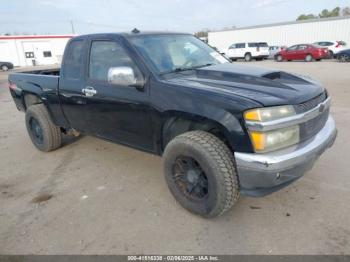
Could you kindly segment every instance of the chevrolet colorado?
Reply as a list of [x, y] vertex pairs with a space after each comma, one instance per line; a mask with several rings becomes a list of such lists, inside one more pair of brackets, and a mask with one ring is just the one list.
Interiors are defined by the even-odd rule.
[[25, 112], [25, 122], [30, 137], [36, 148], [46, 152], [60, 148], [62, 134], [83, 133], [163, 156], [165, 178], [171, 193], [183, 207], [196, 214], [206, 217], [214, 217], [222, 214], [233, 206], [241, 194], [249, 196], [263, 196], [285, 187], [300, 177], [311, 168], [320, 154], [333, 144], [337, 133], [334, 121], [329, 113], [330, 97], [325, 88], [317, 81], [307, 77], [276, 70], [231, 64], [228, 60], [203, 42], [189, 34], [140, 32], [135, 30], [130, 33], [97, 34], [74, 37], [67, 45], [61, 69], [39, 70], [23, 73], [14, 73], [9, 75], [9, 89], [18, 109]]

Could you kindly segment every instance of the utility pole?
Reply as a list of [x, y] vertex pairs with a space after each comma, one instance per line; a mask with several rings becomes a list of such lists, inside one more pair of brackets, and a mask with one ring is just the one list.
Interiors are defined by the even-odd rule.
[[73, 20], [70, 20], [71, 28], [73, 36], [74, 34], [75, 36], [75, 30]]

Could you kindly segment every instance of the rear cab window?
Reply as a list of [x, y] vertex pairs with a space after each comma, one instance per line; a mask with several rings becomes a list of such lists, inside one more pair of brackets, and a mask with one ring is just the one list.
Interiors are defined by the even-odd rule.
[[69, 44], [67, 48], [67, 51], [64, 58], [62, 69], [63, 76], [67, 79], [80, 79], [82, 73], [81, 69], [83, 68], [83, 47], [84, 41], [82, 40], [74, 40], [69, 43]]

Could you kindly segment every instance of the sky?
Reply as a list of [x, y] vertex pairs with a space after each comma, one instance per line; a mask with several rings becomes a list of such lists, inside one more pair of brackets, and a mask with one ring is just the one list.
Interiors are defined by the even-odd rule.
[[294, 21], [300, 14], [309, 13], [319, 14], [322, 9], [332, 9], [337, 6], [350, 6], [350, 0], [142, 0], [9, 0], [3, 0], [0, 9], [0, 34], [10, 33], [23, 34], [69, 34], [73, 33], [72, 22], [75, 34], [82, 34], [98, 32], [110, 32], [129, 31], [136, 27], [140, 30], [161, 30], [193, 33], [204, 29], [217, 30], [234, 26], [239, 27], [289, 21]]

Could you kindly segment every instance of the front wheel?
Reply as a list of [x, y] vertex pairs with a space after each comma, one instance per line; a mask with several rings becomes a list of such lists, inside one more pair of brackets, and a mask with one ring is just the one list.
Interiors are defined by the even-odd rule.
[[278, 62], [282, 62], [283, 61], [283, 57], [281, 55], [277, 55], [276, 58], [277, 63]]
[[6, 65], [2, 65], [1, 68], [2, 71], [8, 71], [9, 69], [10, 68]]
[[350, 58], [347, 54], [340, 54], [342, 55], [338, 56], [338, 60], [341, 62], [347, 62]]
[[35, 147], [41, 151], [48, 152], [56, 149], [61, 146], [61, 138], [62, 140], [60, 128], [54, 125], [45, 106], [42, 104], [36, 104], [32, 105], [27, 109], [25, 117], [26, 125], [28, 133]]
[[175, 198], [183, 207], [191, 212], [204, 217], [216, 217], [228, 211], [235, 203], [239, 197], [239, 190], [238, 181], [233, 154], [225, 144], [217, 137], [209, 133], [202, 131], [190, 131], [174, 138], [167, 146], [164, 152], [164, 170], [166, 181], [171, 192]]

